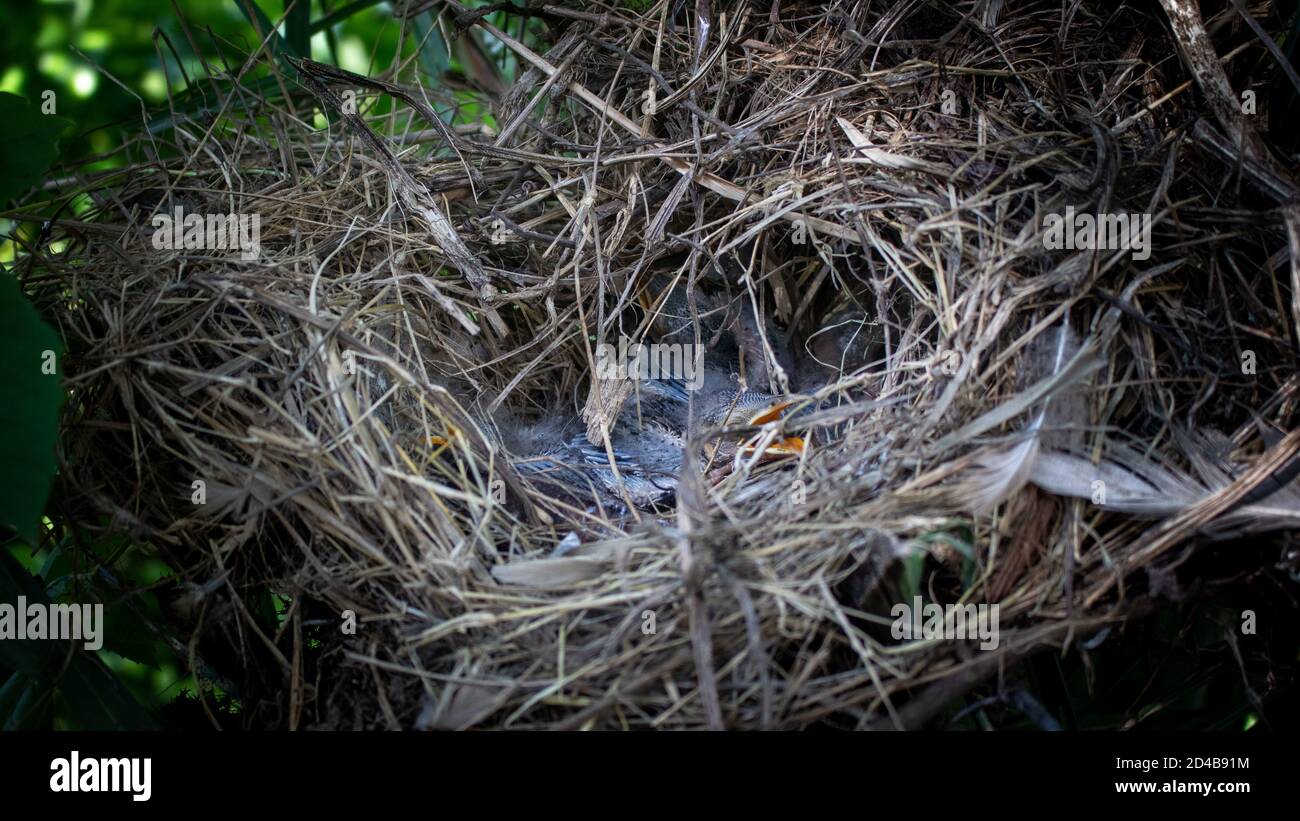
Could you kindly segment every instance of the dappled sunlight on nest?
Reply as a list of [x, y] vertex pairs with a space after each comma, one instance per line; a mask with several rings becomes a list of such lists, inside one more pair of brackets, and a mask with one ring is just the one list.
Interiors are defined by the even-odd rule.
[[[992, 3], [972, 18], [915, 3], [717, 3], [702, 55], [685, 20], [631, 11], [550, 19], [554, 39], [536, 53], [484, 23], [479, 28], [530, 67], [493, 106], [495, 130], [428, 123], [409, 70], [376, 86], [304, 63], [290, 104], [230, 105], [222, 119], [174, 132], [179, 156], [140, 164], [120, 186], [97, 190], [98, 216], [51, 236], [76, 242], [42, 262], [32, 283], [70, 345], [67, 372], [80, 400], [67, 421], [67, 483], [199, 585], [226, 574], [197, 629], [239, 636], [267, 701], [249, 720], [289, 727], [918, 727], [954, 696], [1030, 651], [1084, 640], [1151, 607], [1144, 573], [1213, 538], [1300, 525], [1300, 492], [1262, 493], [1298, 452], [1292, 304], [1273, 281], [1291, 282], [1300, 218], [1275, 210], [1295, 182], [1260, 150], [1235, 177], [1232, 140], [1183, 62], [1159, 8], [1085, 3], [1062, 23], [1059, 3]], [[674, 301], [701, 322], [700, 342], [761, 328], [732, 376], [789, 406], [688, 431], [680, 478], [652, 505], [599, 489], [558, 492], [505, 446], [499, 420], [572, 416], [594, 445], [640, 397], [634, 386], [592, 380], [596, 344], [667, 337], [650, 310]], [[892, 638], [890, 607], [919, 594], [935, 601], [1001, 605], [999, 646]], [[260, 214], [260, 253], [154, 249], [148, 217], [180, 207], [190, 212]], [[1067, 208], [1152, 215], [1149, 260], [1125, 250], [1048, 250], [1044, 218]], [[266, 582], [301, 605], [276, 637], [259, 634], [239, 593]], [[303, 671], [304, 623], [334, 624], [345, 609], [361, 620], [354, 636], [325, 631], [310, 674]], [[367, 98], [403, 92], [405, 121], [365, 121]], [[311, 129], [313, 107], [336, 109], [330, 129]]]

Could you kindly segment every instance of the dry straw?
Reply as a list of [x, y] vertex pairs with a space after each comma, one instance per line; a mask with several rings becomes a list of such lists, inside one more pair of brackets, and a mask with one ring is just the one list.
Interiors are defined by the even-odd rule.
[[[1154, 606], [1152, 578], [1211, 540], [1300, 525], [1295, 475], [1300, 234], [1294, 173], [1268, 153], [1265, 114], [1245, 115], [1227, 77], [1267, 52], [1231, 7], [1204, 20], [1189, 3], [1115, 3], [717, 2], [536, 10], [550, 38], [538, 51], [453, 4], [442, 15], [446, 34], [470, 31], [494, 54], [510, 53], [521, 71], [482, 127], [444, 127], [408, 60], [363, 78], [306, 62], [289, 67], [256, 53], [291, 93], [272, 101], [211, 85], [212, 113], [132, 140], [127, 170], [60, 183], [94, 203], [90, 216], [56, 221], [19, 270], [71, 346], [63, 479], [96, 516], [159, 551], [197, 593], [187, 652], [202, 671], [205, 649], [224, 642], [242, 661], [219, 671], [249, 704], [248, 723], [291, 727], [756, 728], [924, 726], [956, 697], [1034, 651], [1078, 646]], [[714, 465], [696, 439], [673, 505], [628, 515], [547, 495], [498, 443], [485, 403], [525, 416], [578, 411], [598, 434], [627, 392], [592, 393], [593, 346], [653, 330], [642, 310], [650, 284], [671, 282], [698, 314], [705, 294], [770, 320], [800, 346], [846, 316], [872, 337], [876, 360], [807, 385], [785, 424], [810, 442], [799, 458]], [[999, 603], [1000, 646], [892, 638], [889, 608], [917, 593], [940, 603]], [[261, 253], [154, 249], [150, 217], [179, 206], [191, 212], [259, 214]], [[1045, 219], [1072, 206], [1080, 212], [1151, 214], [1151, 251], [1046, 249]], [[249, 595], [267, 585], [293, 599], [278, 634], [253, 617]], [[1275, 541], [1235, 541], [1263, 566], [1276, 560]], [[770, 369], [770, 389], [790, 388], [803, 375]], [[360, 618], [355, 636], [336, 629], [346, 609]], [[194, 481], [205, 482], [206, 505], [192, 504]], [[374, 114], [379, 97], [395, 100], [393, 114]], [[582, 546], [552, 559], [566, 536]]]

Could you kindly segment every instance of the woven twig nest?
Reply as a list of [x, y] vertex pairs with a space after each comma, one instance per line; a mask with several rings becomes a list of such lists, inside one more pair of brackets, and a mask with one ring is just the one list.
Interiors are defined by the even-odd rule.
[[[72, 239], [62, 253], [43, 256], [27, 276], [70, 344], [65, 482], [109, 522], [155, 548], [203, 595], [186, 623], [196, 663], [235, 649], [223, 674], [241, 692], [249, 724], [330, 727], [754, 728], [920, 726], [949, 699], [1028, 653], [1082, 642], [1150, 607], [1149, 574], [1212, 539], [1297, 526], [1297, 491], [1286, 470], [1296, 453], [1295, 272], [1300, 216], [1284, 207], [1296, 181], [1256, 148], [1268, 123], [1223, 109], [1214, 83], [1190, 73], [1159, 10], [1108, 5], [990, 4], [972, 18], [917, 4], [784, 2], [718, 3], [701, 53], [687, 12], [653, 9], [551, 19], [551, 45], [539, 55], [483, 22], [468, 21], [524, 67], [483, 128], [451, 130], [422, 120], [413, 72], [404, 67], [378, 85], [301, 64], [292, 100], [260, 105], [246, 94], [214, 122], [177, 126], [162, 149], [91, 191], [98, 209], [76, 229], [53, 226], [51, 240]], [[621, 510], [550, 494], [523, 471], [494, 428], [497, 410], [527, 421], [569, 414], [598, 439], [635, 391], [593, 380], [594, 346], [658, 334], [645, 309], [666, 286], [681, 297], [774, 330], [756, 367], [770, 392], [801, 390], [782, 431], [808, 443], [798, 456], [766, 460], [742, 450], [719, 472], [702, 440], [692, 442], [674, 493], [659, 505]], [[259, 253], [152, 247], [149, 217], [172, 210], [259, 215]], [[928, 603], [999, 605], [998, 641], [898, 639], [892, 609], [919, 595]], [[1149, 216], [1148, 248], [1048, 247], [1045, 236], [1068, 207], [1076, 214]], [[267, 586], [294, 602], [278, 632], [259, 624], [243, 598]], [[813, 367], [818, 341], [847, 325], [863, 336], [828, 347], [861, 353]], [[311, 128], [313, 107], [334, 109], [347, 89], [362, 102], [326, 128]], [[399, 118], [367, 118], [369, 95], [399, 93]], [[781, 345], [800, 367], [777, 378]]]

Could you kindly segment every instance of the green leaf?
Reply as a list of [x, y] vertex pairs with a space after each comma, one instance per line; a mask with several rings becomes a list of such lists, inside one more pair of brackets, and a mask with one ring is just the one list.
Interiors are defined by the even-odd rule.
[[0, 383], [4, 392], [4, 401], [0, 403], [0, 526], [9, 526], [31, 544], [36, 544], [35, 536], [56, 469], [55, 454], [60, 410], [64, 397], [61, 381], [62, 348], [54, 331], [44, 324], [36, 311], [21, 293], [17, 279], [0, 272], [0, 371]]
[[[69, 660], [66, 655], [68, 648], [67, 642], [35, 639], [22, 640], [7, 639], [0, 642], [0, 666], [15, 672], [0, 690], [0, 708], [6, 705], [31, 704], [25, 685], [13, 682], [23, 676], [30, 680], [38, 680], [45, 692], [49, 690], [48, 678], [59, 674], [56, 686], [64, 705], [62, 713], [77, 729], [155, 729], [158, 725], [148, 711], [138, 703], [122, 683], [104, 668], [97, 658], [78, 647]], [[7, 549], [0, 549], [0, 601], [16, 605], [19, 595], [26, 597], [26, 603], [51, 604], [35, 578], [22, 567]], [[105, 623], [99, 626], [106, 631], [109, 626]], [[0, 717], [7, 714], [1, 708]]]
[[68, 119], [52, 115], [46, 115], [23, 98], [9, 93], [0, 92], [0, 121], [4, 126], [0, 131], [0, 207], [37, 184], [58, 155], [58, 138], [71, 123]]
[[74, 657], [58, 684], [63, 706], [62, 714], [75, 729], [94, 730], [134, 730], [157, 729], [158, 724], [148, 711], [136, 701], [127, 688], [93, 656], [81, 653]]
[[313, 34], [329, 28], [338, 23], [371, 6], [379, 4], [380, 0], [357, 0], [331, 12], [311, 24], [309, 31]]
[[419, 61], [423, 70], [431, 81], [439, 81], [448, 70], [451, 62], [449, 53], [441, 33], [437, 28], [433, 15], [428, 12], [422, 12], [411, 20], [416, 44], [419, 49]]
[[906, 600], [910, 602], [913, 598], [921, 593], [923, 573], [925, 562], [928, 555], [925, 550], [915, 549], [903, 559], [903, 568], [902, 589]]
[[234, 0], [235, 4], [256, 31], [259, 43], [270, 34], [270, 38], [267, 42], [267, 48], [270, 52], [285, 69], [292, 69], [292, 65], [287, 62], [286, 56], [304, 56], [296, 53], [279, 33], [275, 31], [275, 26], [254, 0]]
[[157, 669], [169, 658], [166, 646], [159, 640], [142, 615], [137, 611], [141, 610], [151, 615], [161, 615], [161, 610], [152, 593], [145, 591], [132, 595], [133, 601], [122, 600], [105, 608], [103, 624], [104, 648], [132, 661]]
[[49, 721], [51, 702], [49, 698], [49, 683], [36, 676], [23, 673], [12, 673], [0, 689], [0, 730], [6, 731], [23, 730], [40, 730], [49, 729]]
[[[0, 549], [0, 602], [16, 607], [20, 596], [24, 597], [27, 603], [49, 603], [40, 586], [32, 575], [26, 571], [8, 549]], [[0, 667], [7, 670], [35, 675], [40, 673], [51, 662], [53, 645], [49, 642], [30, 639], [23, 640], [5, 639], [0, 641]]]
[[286, 11], [285, 28], [287, 46], [299, 56], [311, 58], [310, 39], [310, 0], [284, 0]]

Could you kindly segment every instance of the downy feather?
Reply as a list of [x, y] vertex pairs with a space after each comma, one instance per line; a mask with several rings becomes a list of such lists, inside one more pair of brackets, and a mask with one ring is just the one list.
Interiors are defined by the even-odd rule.
[[[959, 487], [962, 505], [975, 514], [987, 512], [1011, 496], [1029, 481], [1046, 443], [1064, 441], [1082, 429], [1082, 399], [1068, 398], [1071, 392], [1077, 392], [1076, 384], [1094, 370], [1099, 364], [1090, 347], [1081, 345], [1066, 316], [1054, 332], [1034, 341], [1029, 355], [1032, 371], [1038, 376], [1028, 394], [1045, 393], [1041, 408], [1023, 432], [1021, 441], [1014, 445], [990, 448], [974, 457], [976, 466]], [[1005, 413], [1028, 401], [1022, 396], [998, 408]]]

